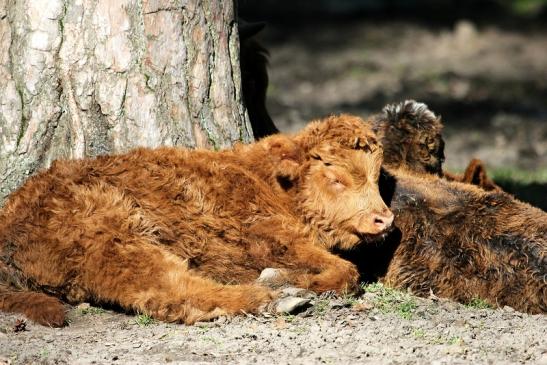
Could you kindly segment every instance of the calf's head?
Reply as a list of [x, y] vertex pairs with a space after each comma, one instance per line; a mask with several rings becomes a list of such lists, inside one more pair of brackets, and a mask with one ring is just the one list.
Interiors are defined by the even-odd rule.
[[444, 141], [442, 137], [442, 124], [440, 118], [433, 113], [425, 104], [410, 100], [385, 106], [382, 113], [374, 117], [371, 121], [378, 136], [381, 140], [385, 151], [385, 164], [394, 167], [405, 166], [413, 171], [435, 174], [442, 177], [442, 164], [444, 160]]
[[303, 148], [301, 164], [296, 168], [297, 163], [278, 165], [287, 167], [278, 170], [279, 180], [284, 179], [293, 183], [284, 185], [292, 189], [298, 209], [308, 225], [317, 232], [322, 244], [328, 247], [336, 246], [342, 249], [350, 249], [364, 240], [386, 233], [390, 228], [393, 221], [393, 215], [380, 196], [378, 182], [382, 160], [382, 148], [372, 131], [360, 118], [344, 115], [337, 117], [330, 117], [323, 121], [313, 123], [295, 138], [296, 144]]

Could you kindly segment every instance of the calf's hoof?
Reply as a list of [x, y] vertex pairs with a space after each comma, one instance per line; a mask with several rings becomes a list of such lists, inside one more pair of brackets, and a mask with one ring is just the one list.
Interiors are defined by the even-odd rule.
[[289, 314], [301, 311], [309, 307], [311, 299], [292, 296], [286, 296], [284, 297], [280, 297], [274, 300], [261, 309], [261, 312], [264, 313], [283, 314], [281, 313]]
[[279, 288], [287, 283], [288, 275], [287, 271], [282, 269], [270, 268], [265, 268], [261, 273], [256, 282], [261, 285], [271, 288]]

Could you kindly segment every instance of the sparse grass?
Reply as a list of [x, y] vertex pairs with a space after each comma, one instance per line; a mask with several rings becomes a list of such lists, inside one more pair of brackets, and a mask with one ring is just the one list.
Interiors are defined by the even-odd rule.
[[452, 336], [447, 340], [447, 344], [452, 345], [457, 345], [462, 344], [463, 341], [461, 337], [459, 336]]
[[307, 333], [308, 333], [308, 329], [305, 327], [301, 326], [298, 326], [291, 328], [290, 331], [296, 334], [301, 335]]
[[314, 308], [313, 311], [315, 315], [321, 316], [325, 315], [325, 314], [329, 308], [330, 307], [329, 300], [324, 299], [320, 299], [318, 300], [317, 300], [313, 308]]
[[196, 324], [196, 326], [198, 329], [199, 334], [202, 335], [210, 331], [211, 327], [203, 324]]
[[480, 298], [472, 298], [466, 305], [467, 307], [477, 309], [491, 309], [493, 308], [491, 304], [490, 304], [486, 301]]
[[294, 322], [294, 321], [296, 318], [296, 316], [291, 314], [285, 313], [281, 315], [285, 321], [285, 322], [290, 323]]
[[136, 316], [135, 321], [139, 326], [148, 326], [154, 323], [155, 321], [152, 317], [146, 314], [140, 314]]
[[41, 349], [39, 354], [41, 358], [45, 358], [44, 359], [48, 357], [50, 353], [48, 349], [44, 348]]
[[169, 338], [175, 335], [176, 331], [174, 330], [172, 331], [167, 332], [163, 334], [158, 338], [161, 340], [168, 338]]
[[461, 337], [459, 336], [454, 336], [448, 337], [440, 336], [432, 337], [428, 338], [427, 334], [424, 338], [428, 344], [433, 345], [462, 345], [463, 341]]
[[447, 337], [440, 335], [434, 335], [426, 333], [426, 331], [421, 328], [415, 328], [411, 333], [414, 338], [425, 342], [431, 345], [459, 345], [463, 344], [463, 339], [459, 336], [455, 336]]
[[414, 311], [415, 310], [417, 306], [415, 302], [412, 300], [408, 299], [398, 305], [398, 312], [399, 316], [405, 319], [411, 319]]
[[80, 308], [78, 312], [82, 315], [100, 315], [105, 313], [106, 311], [102, 308], [89, 306], [89, 307]]
[[373, 299], [375, 307], [382, 313], [395, 313], [402, 318], [407, 320], [412, 318], [414, 312], [417, 307], [415, 300], [411, 295], [397, 290], [385, 287], [382, 283], [374, 283], [363, 286], [365, 292], [376, 294], [376, 297]]
[[359, 303], [356, 297], [352, 295], [344, 295], [342, 298], [344, 305], [349, 306], [353, 306]]
[[419, 328], [412, 330], [412, 335], [416, 338], [418, 339], [426, 337], [425, 336], [425, 331], [423, 329]]

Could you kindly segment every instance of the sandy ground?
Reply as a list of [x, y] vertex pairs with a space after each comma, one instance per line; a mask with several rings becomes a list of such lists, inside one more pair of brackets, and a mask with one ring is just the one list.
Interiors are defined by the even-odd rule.
[[547, 364], [547, 315], [523, 315], [507, 307], [498, 310], [472, 308], [444, 300], [416, 298], [407, 294], [382, 290], [356, 298], [317, 298], [312, 307], [297, 315], [292, 315], [222, 318], [216, 321], [189, 326], [156, 322], [149, 324], [139, 324], [139, 317], [101, 310], [73, 308], [69, 311], [70, 325], [62, 329], [45, 328], [28, 323], [25, 331], [13, 332], [16, 316], [0, 314], [0, 363], [24, 364], [31, 363], [54, 364], [130, 364], [177, 363], [341, 364], [543, 364]]
[[[515, 167], [535, 171], [547, 168], [547, 36], [545, 31], [513, 31], [461, 22], [453, 26], [428, 27], [404, 23], [376, 23], [369, 22], [309, 25], [295, 28], [288, 37], [273, 26], [263, 37], [271, 53], [271, 83], [269, 107], [274, 119], [283, 130], [296, 130], [308, 119], [339, 111], [351, 112], [365, 115], [379, 110], [384, 103], [411, 98], [424, 101], [444, 118], [446, 127], [448, 167], [460, 169], [474, 156], [484, 159], [490, 167]], [[61, 330], [27, 324], [26, 331], [14, 332], [17, 316], [0, 314], [0, 363], [92, 364], [211, 363], [282, 363], [459, 364], [547, 364], [547, 316], [521, 314], [509, 309], [480, 309], [449, 302], [392, 293], [388, 295], [376, 292], [357, 298], [320, 298], [305, 312], [295, 316], [222, 318], [218, 321], [191, 326], [159, 323], [143, 324], [146, 318], [93, 309], [68, 307], [70, 324]]]

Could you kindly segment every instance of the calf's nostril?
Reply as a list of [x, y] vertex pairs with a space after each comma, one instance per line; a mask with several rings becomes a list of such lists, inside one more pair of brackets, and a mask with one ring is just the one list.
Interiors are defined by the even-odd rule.
[[393, 221], [393, 216], [392, 214], [388, 216], [386, 215], [374, 215], [373, 218], [373, 223], [376, 228], [382, 230], [384, 230], [390, 227]]

